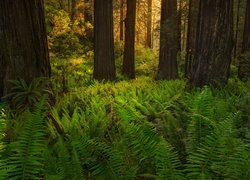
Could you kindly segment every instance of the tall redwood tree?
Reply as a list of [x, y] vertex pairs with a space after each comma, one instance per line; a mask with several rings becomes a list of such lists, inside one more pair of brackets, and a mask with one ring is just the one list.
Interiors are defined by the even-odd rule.
[[120, 0], [120, 40], [123, 41], [124, 39], [124, 0]]
[[154, 0], [148, 0], [148, 4], [147, 19], [147, 38], [146, 43], [147, 47], [152, 48], [152, 4], [153, 6], [152, 1]]
[[160, 38], [160, 51], [159, 62], [157, 79], [174, 79], [178, 78], [177, 56], [179, 48], [179, 26], [177, 8], [177, 0], [162, 0], [161, 7], [161, 17]]
[[232, 51], [233, 45], [233, 0], [200, 0], [198, 24], [196, 38], [196, 51], [192, 75], [191, 76], [191, 83], [193, 86], [216, 85], [221, 85], [226, 83], [229, 77], [231, 58]]
[[245, 52], [250, 50], [250, 0], [247, 0], [246, 10], [245, 12], [245, 16], [244, 29], [243, 36], [242, 49], [242, 53], [246, 53]]
[[115, 71], [114, 50], [114, 46], [113, 25], [113, 0], [95, 0], [94, 3], [94, 78], [98, 80], [114, 80], [115, 78]]
[[19, 78], [24, 80], [28, 83], [32, 80], [37, 77], [50, 77], [50, 68], [49, 55], [47, 41], [47, 37], [45, 28], [44, 5], [44, 0], [20, 0], [16, 1], [6, 0], [1, 0], [0, 3], [0, 96], [1, 96], [9, 92], [11, 87], [8, 81]]
[[238, 75], [240, 79], [249, 78], [250, 74], [250, 0], [247, 0], [247, 2], [245, 14], [244, 30], [243, 35], [242, 49], [241, 51], [242, 55], [240, 59], [238, 73]]
[[184, 74], [185, 72], [185, 77], [189, 78], [191, 74], [194, 57], [195, 51], [195, 43], [197, 27], [198, 12], [199, 6], [199, 0], [189, 0], [189, 3], [188, 8], [189, 6], [188, 15], [188, 24], [187, 35], [186, 48], [185, 65]]
[[136, 12], [136, 2], [135, 0], [131, 1], [132, 0], [127, 0], [127, 10], [125, 24], [125, 43], [124, 52], [123, 67], [122, 71], [123, 75], [124, 75], [132, 79], [135, 78], [135, 30]]

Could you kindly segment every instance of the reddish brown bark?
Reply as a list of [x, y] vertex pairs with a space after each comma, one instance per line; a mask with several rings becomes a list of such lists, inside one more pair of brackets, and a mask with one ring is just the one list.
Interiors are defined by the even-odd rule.
[[136, 1], [133, 1], [127, 0], [127, 10], [125, 24], [125, 43], [124, 52], [123, 67], [122, 71], [123, 75], [124, 75], [132, 79], [133, 78], [135, 78], [135, 29], [136, 11]]
[[95, 79], [100, 80], [114, 80], [115, 78], [115, 72], [114, 51], [114, 47], [113, 26], [113, 1], [111, 0], [95, 0], [94, 3], [94, 75], [93, 75]]
[[191, 77], [191, 82], [192, 86], [197, 86], [201, 87], [205, 85], [210, 85], [219, 86], [227, 83], [229, 77], [231, 58], [232, 51], [233, 45], [233, 0], [201, 0], [200, 2], [198, 24], [197, 28], [196, 41], [196, 52], [194, 62], [194, 68]]
[[19, 78], [24, 79], [28, 83], [32, 80], [37, 77], [50, 77], [50, 68], [49, 55], [47, 43], [47, 37], [45, 28], [44, 9], [44, 4], [43, 0], [20, 0], [15, 2], [8, 0], [1, 0], [0, 3], [0, 96], [9, 92], [10, 90], [10, 85], [8, 81]]
[[177, 56], [179, 48], [179, 25], [177, 9], [177, 0], [162, 0], [161, 9], [161, 19], [160, 46], [160, 53], [158, 71], [157, 79], [174, 79], [178, 78]]
[[197, 26], [198, 12], [199, 1], [193, 0], [189, 0], [189, 7], [188, 20], [187, 39], [186, 44], [186, 48], [185, 67], [185, 77], [190, 77], [191, 74], [194, 57], [195, 49], [195, 43]]
[[120, 40], [123, 41], [124, 39], [124, 0], [120, 0]]
[[148, 0], [148, 5], [147, 20], [147, 42], [146, 40], [147, 47], [152, 48], [152, 0]]

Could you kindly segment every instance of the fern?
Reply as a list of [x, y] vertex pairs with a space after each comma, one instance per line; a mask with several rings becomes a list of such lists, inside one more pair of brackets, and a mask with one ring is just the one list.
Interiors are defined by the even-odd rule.
[[[65, 179], [80, 180], [84, 179], [84, 173], [79, 156], [76, 150], [70, 146], [70, 142], [66, 141], [64, 141], [62, 137], [59, 137], [58, 141], [54, 146], [51, 151], [48, 152], [47, 157], [47, 162], [48, 162], [47, 166], [51, 168], [46, 168], [46, 174], [47, 174], [46, 178], [48, 179], [51, 177], [55, 178], [56, 177], [59, 179]], [[56, 156], [57, 158], [53, 157]]]
[[44, 160], [43, 155], [45, 148], [46, 141], [45, 140], [46, 131], [45, 126], [44, 100], [44, 97], [36, 106], [34, 113], [28, 112], [25, 119], [26, 122], [23, 128], [23, 130], [20, 134], [18, 140], [14, 142], [11, 142], [7, 147], [11, 149], [9, 155], [6, 159], [6, 167], [8, 179], [40, 179], [44, 169], [44, 163], [43, 165]]
[[172, 180], [184, 179], [184, 175], [182, 172], [181, 168], [181, 164], [179, 160], [178, 155], [174, 149], [163, 139], [161, 139], [161, 140], [157, 146], [156, 149], [155, 155], [156, 161], [156, 165], [157, 179], [174, 179]]
[[94, 153], [96, 157], [97, 157], [95, 162], [93, 162], [91, 169], [93, 175], [97, 177], [104, 177], [114, 179], [118, 179], [123, 176], [124, 167], [123, 163], [123, 159], [122, 155], [119, 151], [105, 143], [101, 142], [97, 140], [94, 140], [89, 142], [93, 149], [94, 149]]
[[49, 85], [49, 80], [41, 77], [42, 78], [37, 78], [32, 80], [29, 85], [24, 79], [14, 80], [10, 80], [10, 82], [13, 86], [10, 93], [5, 96], [4, 99], [7, 99], [13, 107], [12, 108], [17, 112], [22, 112], [27, 108], [34, 108], [34, 105], [39, 102], [40, 99], [44, 96], [52, 95], [53, 94], [50, 90]]
[[[52, 110], [52, 118], [65, 130], [63, 136], [58, 133], [49, 120], [46, 128], [42, 102], [36, 106], [34, 113], [27, 111], [18, 116], [18, 121], [8, 121], [9, 127], [0, 126], [0, 138], [5, 138], [4, 133], [10, 131], [15, 134], [14, 138], [7, 138], [15, 141], [9, 144], [1, 143], [2, 153], [0, 150], [0, 174], [2, 179], [89, 179], [198, 179], [246, 179], [250, 176], [249, 167], [250, 158], [249, 151], [250, 146], [247, 133], [239, 138], [238, 128], [244, 127], [248, 133], [247, 120], [247, 97], [243, 109], [238, 104], [242, 101], [244, 94], [238, 96], [206, 87], [201, 90], [195, 90], [190, 93], [184, 93], [184, 81], [170, 81], [154, 82], [148, 79], [139, 79], [129, 82], [108, 83], [104, 84], [96, 82], [90, 87], [65, 95]], [[3, 113], [0, 119], [0, 125], [4, 124], [9, 117]], [[49, 141], [44, 140], [46, 134]]]
[[[232, 174], [227, 174], [227, 171], [231, 171], [233, 167], [237, 164], [238, 172], [237, 177], [239, 178], [241, 174], [249, 174], [248, 173], [241, 171], [245, 169], [245, 165], [249, 165], [249, 155], [246, 160], [242, 161], [242, 157], [236, 154], [240, 153], [242, 156], [242, 153], [246, 155], [246, 150], [238, 147], [242, 146], [239, 140], [235, 136], [234, 128], [232, 119], [227, 119], [223, 121], [218, 123], [211, 132], [211, 133], [206, 136], [200, 146], [196, 151], [192, 152], [189, 158], [189, 162], [187, 166], [188, 176], [189, 178], [200, 179], [223, 178], [233, 178]], [[236, 163], [240, 161], [242, 163]]]
[[189, 100], [190, 113], [189, 118], [190, 116], [190, 121], [188, 127], [188, 142], [189, 140], [188, 146], [189, 152], [190, 152], [200, 147], [201, 143], [203, 142], [203, 138], [208, 134], [213, 127], [214, 123], [213, 118], [214, 111], [213, 98], [211, 90], [209, 88], [205, 87], [203, 91], [190, 97], [194, 100]]
[[3, 156], [4, 155], [2, 155], [6, 147], [6, 144], [4, 142], [6, 126], [6, 117], [4, 109], [0, 109], [0, 177], [5, 178], [7, 177], [7, 172], [5, 167], [6, 163], [6, 159], [5, 161]]
[[249, 153], [250, 146], [250, 142], [248, 142], [248, 144], [239, 143], [237, 147], [234, 148], [234, 152], [232, 154], [227, 160], [225, 163], [226, 165], [225, 172], [224, 172], [226, 176], [227, 177], [231, 179], [248, 179], [250, 176], [250, 168], [249, 170], [250, 164], [250, 151]]

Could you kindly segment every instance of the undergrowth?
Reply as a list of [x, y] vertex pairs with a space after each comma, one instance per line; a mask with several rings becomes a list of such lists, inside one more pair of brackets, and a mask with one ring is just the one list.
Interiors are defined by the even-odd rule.
[[[104, 83], [94, 82], [89, 87], [81, 88], [74, 92], [69, 93], [57, 98], [58, 100], [54, 108], [48, 109], [44, 99], [36, 103], [35, 108], [25, 110], [19, 117], [7, 112], [7, 107], [1, 108], [0, 121], [0, 171], [1, 179], [111, 179], [221, 179], [247, 179], [250, 175], [250, 168], [249, 93], [249, 83], [243, 83], [235, 79], [231, 79], [226, 87], [219, 89], [214, 89], [207, 87], [190, 91], [185, 90], [186, 83], [180, 80], [174, 81], [160, 81], [156, 82], [148, 78], [141, 78], [131, 81], [123, 81], [116, 83]], [[62, 130], [60, 133], [52, 121], [56, 121]]]

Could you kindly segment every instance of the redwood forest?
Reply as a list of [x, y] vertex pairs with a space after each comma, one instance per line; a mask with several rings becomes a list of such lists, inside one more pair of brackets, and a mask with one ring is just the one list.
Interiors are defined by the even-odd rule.
[[0, 180], [118, 180], [148, 180], [152, 179], [161, 180], [250, 180], [250, 0], [0, 0]]

